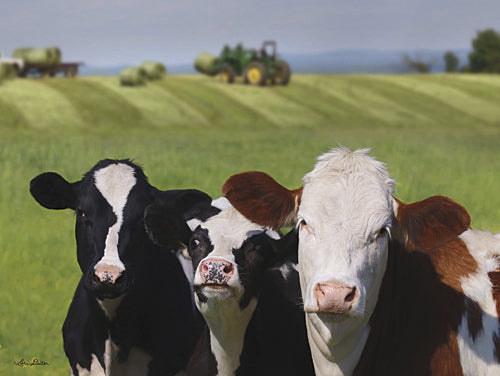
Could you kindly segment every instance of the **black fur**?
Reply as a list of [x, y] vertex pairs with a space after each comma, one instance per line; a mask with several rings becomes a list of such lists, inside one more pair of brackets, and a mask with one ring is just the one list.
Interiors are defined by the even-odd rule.
[[[145, 208], [157, 200], [168, 204], [170, 216], [180, 223], [195, 216], [210, 206], [211, 199], [208, 195], [196, 190], [161, 191], [150, 185], [141, 168], [128, 160], [103, 160], [98, 163], [78, 182], [70, 183], [56, 173], [41, 174], [31, 181], [30, 191], [38, 203], [49, 209], [74, 209], [76, 214], [75, 230], [78, 261], [82, 275], [71, 304], [63, 328], [64, 348], [74, 374], [78, 374], [76, 365], [86, 368], [90, 367], [92, 354], [96, 355], [103, 368], [105, 343], [109, 334], [120, 350], [119, 361], [125, 361], [133, 347], [140, 348], [152, 357], [149, 367], [149, 375], [173, 375], [186, 366], [202, 327], [202, 320], [198, 312], [193, 310], [190, 286], [177, 259], [173, 253], [154, 245], [148, 237], [144, 228], [143, 217]], [[117, 220], [110, 206], [95, 186], [94, 175], [95, 171], [115, 163], [123, 163], [133, 168], [136, 183], [129, 194], [123, 213], [123, 223], [120, 230], [118, 251], [121, 260], [127, 269], [114, 285], [99, 282], [95, 277], [94, 268], [103, 255], [105, 240], [108, 230]], [[115, 297], [123, 297], [112, 320], [108, 319], [97, 301]], [[170, 240], [169, 236], [176, 237], [172, 231], [163, 240]]]

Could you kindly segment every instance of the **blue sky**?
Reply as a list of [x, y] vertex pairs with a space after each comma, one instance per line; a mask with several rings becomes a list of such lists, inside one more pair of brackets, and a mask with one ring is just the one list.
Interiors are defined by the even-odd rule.
[[61, 47], [64, 61], [83, 61], [90, 65], [102, 66], [122, 64], [138, 64], [145, 60], [159, 60], [168, 65], [193, 62], [198, 53], [204, 51], [218, 54], [226, 42], [232, 45], [240, 42], [249, 47], [258, 47], [264, 39], [277, 40], [279, 51], [287, 53], [312, 53], [351, 49], [378, 50], [405, 49], [449, 49], [468, 48], [477, 31], [492, 28], [500, 31], [500, 0], [274, 0], [84, 0], [0, 0], [0, 51], [8, 57], [16, 47], [42, 47], [55, 45]]

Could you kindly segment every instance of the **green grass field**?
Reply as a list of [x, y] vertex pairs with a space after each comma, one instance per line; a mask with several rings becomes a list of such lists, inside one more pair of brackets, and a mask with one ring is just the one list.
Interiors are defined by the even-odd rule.
[[[101, 158], [132, 158], [144, 168], [152, 184], [162, 189], [179, 188], [198, 188], [217, 198], [223, 181], [230, 175], [244, 170], [263, 170], [290, 188], [298, 187], [304, 174], [313, 168], [316, 156], [340, 144], [351, 148], [370, 147], [374, 156], [387, 163], [392, 176], [397, 180], [396, 197], [411, 203], [437, 193], [450, 196], [467, 207], [476, 228], [500, 233], [500, 76], [480, 75], [410, 75], [336, 76], [294, 75], [288, 87], [250, 87], [238, 84], [229, 85], [201, 76], [174, 76], [137, 88], [120, 88], [117, 77], [86, 77], [74, 79], [34, 79], [3, 81], [0, 90], [0, 375], [69, 375], [69, 369], [62, 347], [61, 327], [80, 274], [76, 260], [73, 230], [74, 215], [69, 211], [50, 211], [38, 206], [28, 193], [29, 180], [43, 171], [57, 171], [71, 181], [77, 180]], [[34, 358], [46, 361], [50, 365], [25, 368], [16, 366], [12, 362]]]

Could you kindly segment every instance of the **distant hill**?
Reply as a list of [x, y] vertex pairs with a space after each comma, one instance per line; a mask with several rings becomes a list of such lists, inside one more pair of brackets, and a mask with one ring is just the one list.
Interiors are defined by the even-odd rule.
[[[443, 57], [448, 50], [391, 50], [387, 51], [365, 50], [344, 50], [315, 54], [282, 54], [283, 59], [289, 62], [294, 72], [299, 73], [342, 73], [346, 74], [363, 73], [405, 73], [409, 71], [403, 62], [403, 56], [406, 55], [415, 60], [419, 60], [429, 64], [432, 72], [444, 72], [445, 68]], [[459, 50], [452, 50], [458, 57], [460, 66], [467, 64], [469, 50], [463, 49]]]
[[[298, 73], [352, 74], [359, 73], [405, 73], [410, 72], [403, 62], [403, 56], [407, 55], [414, 60], [420, 60], [429, 64], [433, 73], [443, 72], [445, 68], [443, 57], [448, 50], [390, 50], [386, 51], [368, 50], [342, 50], [315, 54], [298, 54], [284, 53], [280, 56], [289, 63], [293, 72]], [[98, 67], [90, 65], [81, 66], [80, 74], [86, 76], [92, 75], [107, 76], [114, 76], [119, 75], [124, 66]], [[192, 63], [170, 65], [166, 62], [167, 69], [169, 74], [190, 74], [197, 73]], [[469, 49], [456, 49], [451, 51], [459, 57], [459, 66], [467, 65]]]

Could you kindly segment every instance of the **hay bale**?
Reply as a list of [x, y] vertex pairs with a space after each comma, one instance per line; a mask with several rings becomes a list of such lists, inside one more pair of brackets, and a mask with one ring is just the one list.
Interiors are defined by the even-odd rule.
[[219, 72], [218, 66], [219, 64], [219, 59], [209, 53], [203, 52], [196, 57], [194, 65], [195, 69], [200, 72], [212, 76], [216, 76]]
[[12, 55], [15, 58], [19, 58], [23, 59], [26, 65], [31, 65], [52, 66], [60, 64], [62, 55], [60, 49], [57, 47], [49, 47], [45, 48], [20, 48], [15, 50]]
[[147, 75], [145, 71], [140, 67], [126, 67], [121, 71], [120, 76], [120, 84], [123, 86], [138, 86], [145, 85], [147, 81]]
[[6, 63], [0, 63], [0, 81], [7, 79], [13, 79], [17, 77], [17, 70], [14, 64]]
[[164, 78], [167, 73], [167, 69], [166, 69], [165, 65], [159, 62], [148, 61], [144, 61], [140, 66], [145, 72], [149, 80], [153, 80], [160, 79]]

